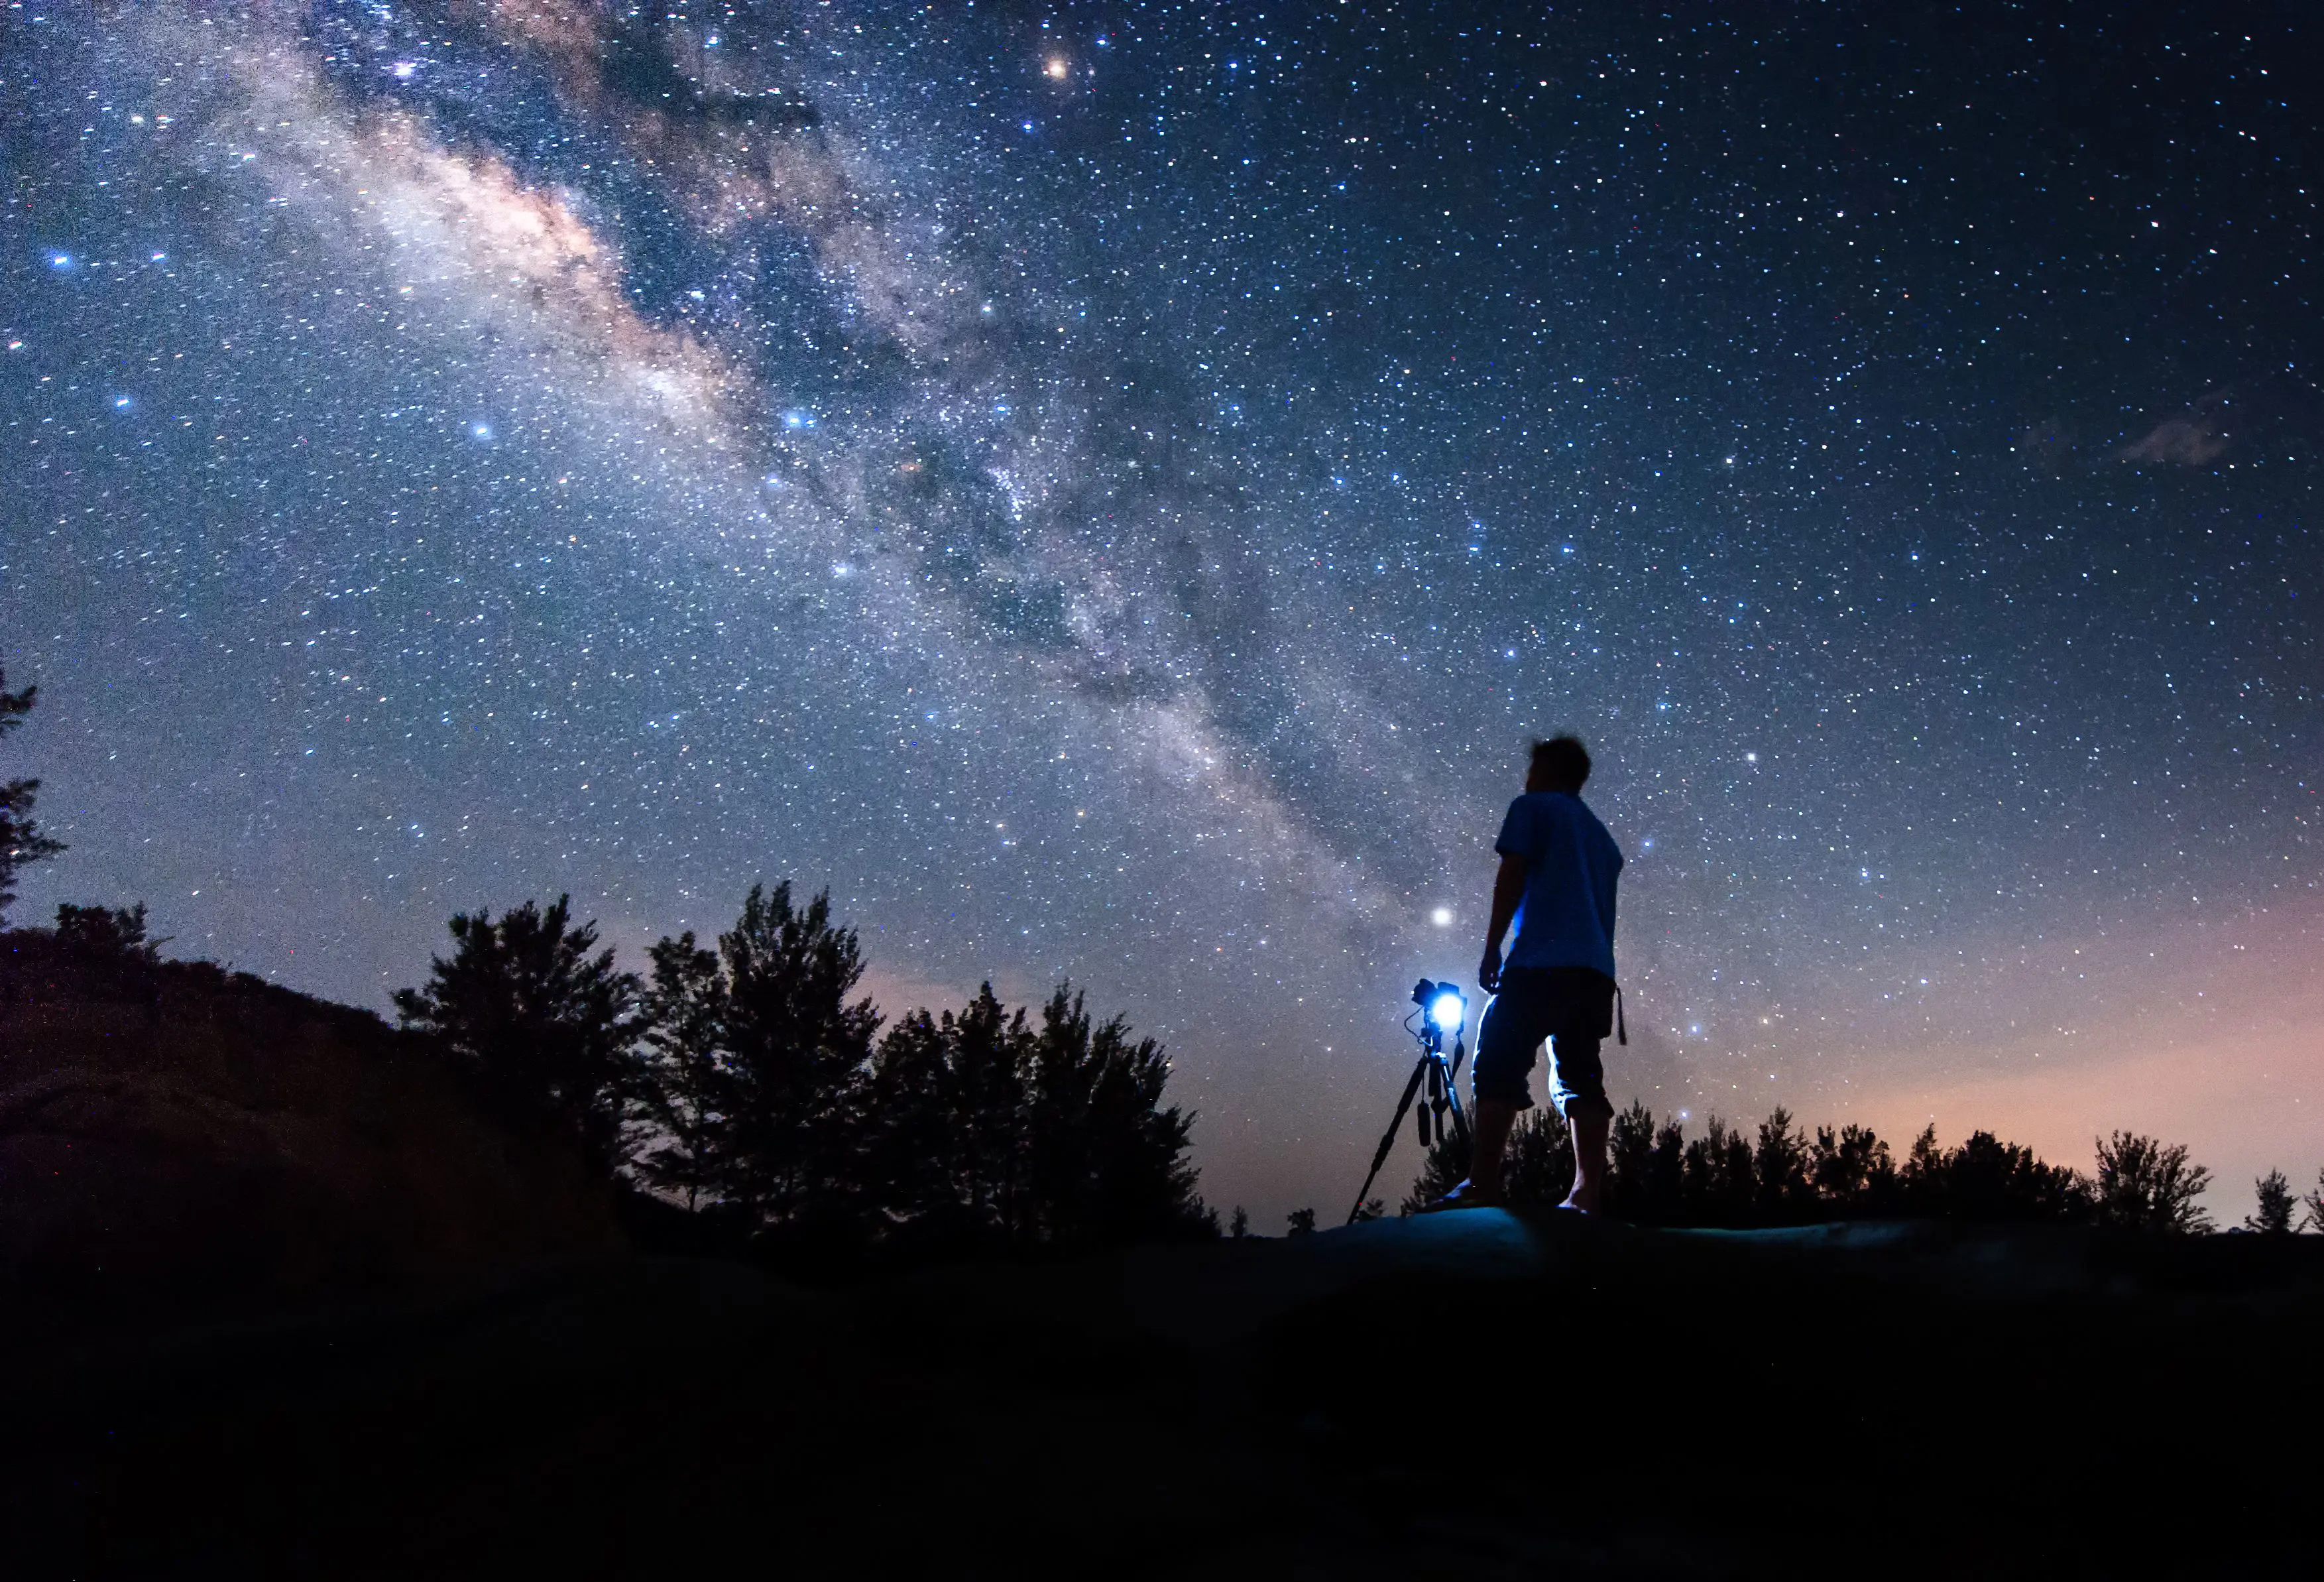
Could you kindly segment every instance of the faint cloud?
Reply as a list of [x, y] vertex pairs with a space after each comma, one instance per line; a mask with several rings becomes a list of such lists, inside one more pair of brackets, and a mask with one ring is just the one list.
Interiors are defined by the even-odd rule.
[[2216, 391], [2200, 397], [2192, 408], [2161, 421], [2143, 438], [2117, 451], [2117, 459], [2139, 466], [2202, 466], [2213, 460], [2227, 449], [2231, 436], [2223, 425], [2232, 401], [2228, 392]]

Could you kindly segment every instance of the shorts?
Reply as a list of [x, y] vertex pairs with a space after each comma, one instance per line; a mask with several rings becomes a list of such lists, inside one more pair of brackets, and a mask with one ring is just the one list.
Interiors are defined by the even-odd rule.
[[1508, 1102], [1521, 1109], [1533, 1107], [1528, 1078], [1536, 1050], [1546, 1040], [1550, 1045], [1551, 1100], [1560, 1115], [1570, 1119], [1574, 1113], [1612, 1115], [1605, 1091], [1600, 1046], [1612, 1030], [1615, 981], [1589, 967], [1506, 967], [1498, 992], [1483, 1015], [1472, 1072], [1472, 1089], [1475, 1099]]

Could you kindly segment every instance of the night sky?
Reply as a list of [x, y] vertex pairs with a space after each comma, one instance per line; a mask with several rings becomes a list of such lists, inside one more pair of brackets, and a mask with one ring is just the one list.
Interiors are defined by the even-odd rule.
[[18, 922], [72, 902], [149, 904], [169, 946], [364, 1004], [422, 978], [449, 912], [570, 892], [636, 967], [656, 935], [728, 925], [753, 879], [823, 888], [862, 934], [883, 1007], [1039, 994], [1065, 976], [1170, 1046], [1213, 1203], [1342, 1214], [1413, 1055], [1398, 1025], [1414, 979], [1475, 971], [1499, 819], [1533, 735], [1577, 729], [1599, 757], [1587, 795], [1629, 855], [1618, 945], [1633, 1042], [1609, 1053], [1614, 1096], [1703, 1115], [1997, 1130], [2086, 1168], [2095, 1132], [2131, 1125], [2192, 1144], [2230, 1221], [2270, 1165], [2311, 1185], [2324, 1159], [2323, 688], [2316, 49], [2300, 7], [1056, 5], [437, 4], [90, 6], [28, 0], [0, 12], [0, 663], [42, 698], [0, 771], [42, 775], [42, 820], [73, 849], [27, 877]]

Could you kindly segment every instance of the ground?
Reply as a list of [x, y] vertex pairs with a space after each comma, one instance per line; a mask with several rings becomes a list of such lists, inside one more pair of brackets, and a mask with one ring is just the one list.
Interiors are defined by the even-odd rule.
[[11, 1360], [1, 1517], [24, 1575], [674, 1575], [728, 1563], [783, 1576], [1016, 1576], [1044, 1568], [1108, 1577], [1720, 1577], [1794, 1572], [2028, 1576], [2136, 1568], [2194, 1543], [2194, 1575], [2292, 1575], [2313, 1532], [2303, 1508], [2319, 1394], [2310, 1344], [2324, 1309], [2324, 1239], [2135, 1242], [2074, 1232], [1869, 1226], [1775, 1233], [1674, 1233], [1479, 1211], [1294, 1237], [1151, 1250], [1074, 1264], [936, 1268], [809, 1290], [740, 1263], [639, 1257], [566, 1259], [402, 1302], [344, 1304], [173, 1330], [73, 1337]]
[[769, 1261], [669, 1254], [716, 1246], [698, 1221], [611, 1195], [551, 1140], [500, 1123], [440, 1055], [372, 1017], [204, 966], [81, 956], [24, 932], [0, 936], [0, 1577], [692, 1575], [1332, 1578], [2147, 1574], [2304, 1576], [2311, 1548], [2324, 1237], [2134, 1238], [2076, 1227], [1861, 1225], [1748, 1233], [1645, 1231], [1570, 1215], [1471, 1211], [1292, 1236], [1148, 1248], [1091, 1259], [818, 1272]]

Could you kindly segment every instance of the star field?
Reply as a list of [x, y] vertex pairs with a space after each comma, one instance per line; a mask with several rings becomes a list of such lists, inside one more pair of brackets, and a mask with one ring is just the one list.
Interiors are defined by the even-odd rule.
[[1498, 823], [1531, 735], [1576, 728], [1599, 755], [1588, 796], [1629, 853], [1618, 948], [1634, 1035], [1609, 1082], [1664, 1110], [2004, 1129], [2076, 1163], [2094, 1127], [2134, 1124], [2190, 1142], [2226, 1180], [2324, 1164], [2319, 887], [2317, 199], [2312, 53], [2284, 23], [2034, 6], [1921, 14], [1468, 8], [322, 3], [291, 14], [23, 3], [1, 20], [0, 659], [43, 703], [13, 743], [69, 856], [28, 875], [20, 921], [64, 901], [149, 903], [174, 946], [367, 1004], [420, 977], [449, 911], [570, 892], [622, 947], [728, 921], [754, 878], [825, 887], [863, 935], [885, 1009], [1074, 979], [1173, 1048], [1210, 1198], [1266, 1215], [1351, 1190], [1409, 1054], [1395, 1025], [1412, 979], [1474, 972]]

